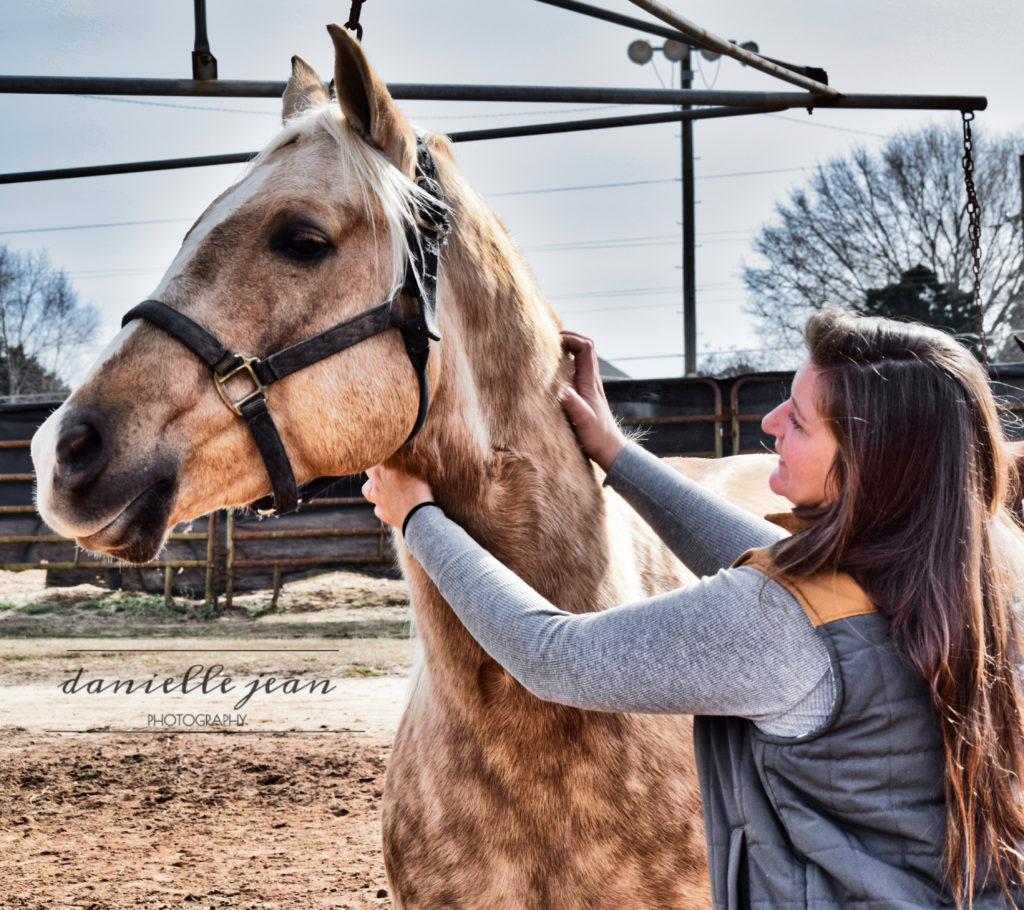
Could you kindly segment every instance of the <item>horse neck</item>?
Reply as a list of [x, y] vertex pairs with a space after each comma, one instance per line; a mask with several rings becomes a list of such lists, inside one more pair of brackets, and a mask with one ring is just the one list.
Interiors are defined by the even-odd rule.
[[[534, 280], [498, 219], [467, 188], [452, 195], [446, 186], [454, 228], [444, 252], [439, 289], [442, 339], [437, 352], [440, 362], [428, 422], [409, 455], [405, 466], [426, 476], [445, 512], [492, 554], [559, 607], [576, 612], [595, 608], [608, 557], [603, 501], [598, 478], [580, 450], [557, 395], [570, 376], [570, 365], [561, 352], [557, 319], [540, 296]], [[449, 640], [461, 640], [466, 634], [442, 604], [434, 604], [433, 619], [416, 614], [420, 629], [432, 622], [443, 627]], [[421, 604], [437, 598], [431, 584], [414, 568], [409, 574], [414, 596]]]

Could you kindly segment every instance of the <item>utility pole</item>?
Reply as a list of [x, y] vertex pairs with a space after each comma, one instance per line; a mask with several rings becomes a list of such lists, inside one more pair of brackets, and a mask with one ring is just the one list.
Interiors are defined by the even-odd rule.
[[[682, 163], [682, 264], [684, 376], [696, 375], [697, 370], [697, 346], [695, 292], [695, 210], [693, 132], [693, 121], [686, 120], [681, 123]], [[681, 88], [688, 89], [692, 88], [691, 45], [683, 45], [685, 50], [681, 58]], [[690, 106], [685, 104], [681, 109], [688, 110]]]
[[[683, 375], [690, 376], [697, 374], [695, 205], [693, 135], [693, 122], [685, 119], [681, 122], [682, 244], [683, 347]], [[693, 72], [691, 68], [693, 47], [686, 42], [669, 38], [661, 49], [667, 59], [681, 64], [681, 89], [692, 89]], [[654, 49], [648, 41], [638, 38], [630, 44], [627, 53], [634, 63], [642, 65], [651, 61]], [[738, 45], [740, 50], [755, 54], [760, 50], [755, 42], [748, 41]], [[700, 52], [709, 61], [717, 60], [722, 54], [705, 46]], [[560, 5], [568, 0], [542, 0]], [[681, 111], [691, 110], [690, 104], [683, 104]], [[825, 78], [823, 71], [815, 71]]]

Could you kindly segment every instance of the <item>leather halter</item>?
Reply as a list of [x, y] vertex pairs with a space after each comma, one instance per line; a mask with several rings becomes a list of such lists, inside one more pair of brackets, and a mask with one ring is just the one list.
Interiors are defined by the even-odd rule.
[[[316, 478], [298, 489], [288, 455], [267, 405], [268, 387], [276, 381], [391, 328], [400, 330], [419, 385], [419, 405], [415, 423], [404, 445], [413, 439], [424, 425], [429, 405], [427, 366], [431, 339], [438, 341], [436, 288], [439, 258], [449, 227], [435, 164], [425, 142], [420, 138], [417, 143], [416, 181], [429, 198], [416, 205], [413, 214], [416, 227], [407, 229], [407, 245], [410, 250], [403, 287], [390, 299], [324, 331], [260, 359], [230, 350], [214, 335], [181, 312], [154, 298], [140, 303], [125, 314], [122, 326], [135, 319], [146, 319], [178, 340], [210, 368], [218, 393], [231, 410], [246, 421], [265, 465], [274, 492], [251, 505], [261, 512], [283, 514], [293, 510], [339, 478]], [[228, 396], [225, 385], [229, 379], [240, 376], [249, 379], [253, 389], [235, 401]], [[402, 318], [395, 303], [402, 294], [418, 301], [417, 312], [408, 318]]]

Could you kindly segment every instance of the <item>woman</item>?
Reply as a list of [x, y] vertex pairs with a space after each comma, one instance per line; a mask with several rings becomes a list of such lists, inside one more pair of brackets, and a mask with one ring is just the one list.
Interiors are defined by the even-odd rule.
[[831, 312], [812, 316], [805, 331], [810, 357], [794, 378], [791, 397], [763, 419], [781, 457], [769, 485], [795, 505], [785, 522], [791, 535], [706, 493], [627, 441], [607, 408], [591, 342], [567, 332], [564, 344], [576, 361], [575, 387], [562, 398], [585, 452], [607, 471], [606, 482], [625, 497], [702, 580], [690, 587], [604, 612], [576, 615], [560, 612], [486, 554], [434, 504], [430, 489], [419, 479], [385, 468], [372, 468], [364, 491], [381, 519], [403, 530], [405, 543], [485, 650], [537, 696], [595, 710], [692, 712], [715, 906], [850, 907], [1024, 906], [1024, 810], [1016, 792], [1024, 764], [1024, 701], [1016, 670], [1022, 658], [1017, 616], [1024, 568], [1024, 537], [1004, 505], [1010, 475], [996, 411], [984, 371], [960, 344], [930, 328]]

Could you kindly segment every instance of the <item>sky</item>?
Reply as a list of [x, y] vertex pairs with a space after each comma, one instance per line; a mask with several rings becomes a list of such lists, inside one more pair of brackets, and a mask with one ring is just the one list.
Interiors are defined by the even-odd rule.
[[[565, 326], [594, 337], [600, 354], [633, 377], [679, 376], [682, 371], [680, 139], [678, 123], [569, 134], [461, 143], [455, 148], [460, 167], [508, 226]], [[985, 95], [990, 102], [975, 126], [997, 136], [1024, 127], [1024, 14], [1018, 0], [982, 0], [972, 6], [945, 0], [849, 3], [674, 0], [674, 9], [714, 34], [740, 42], [754, 40], [767, 56], [827, 69], [831, 84], [844, 93]], [[937, 122], [958, 129], [957, 112], [800, 110], [695, 123], [698, 358], [746, 349], [771, 357], [744, 307], [743, 264], [759, 264], [751, 244], [756, 233], [816, 166], [861, 146], [877, 150], [893, 135]], [[366, 0], [362, 10], [363, 47], [385, 82], [546, 85], [653, 88], [678, 84], [678, 72], [659, 50], [659, 38], [530, 0], [437, 0]], [[0, 242], [18, 251], [46, 251], [54, 265], [66, 271], [82, 301], [98, 308], [104, 321], [96, 349], [116, 331], [121, 315], [155, 288], [190, 225], [212, 199], [242, 174], [242, 165], [223, 166], [0, 186]], [[280, 102], [272, 99], [117, 98], [3, 94], [0, 173], [258, 150], [279, 126]], [[6, 0], [0, 42], [0, 70], [6, 74], [190, 78], [194, 5], [186, 0], [152, 3], [123, 0], [41, 0], [29, 5]], [[334, 57], [325, 24], [347, 20], [350, 2], [273, 3], [262, 0], [207, 0], [208, 34], [221, 79], [285, 80], [298, 53], [329, 79]], [[404, 101], [399, 103], [411, 123], [439, 132], [654, 111], [640, 107]], [[692, 86], [725, 90], [792, 91], [788, 85], [724, 58], [698, 64]], [[653, 62], [639, 67], [627, 58], [628, 43], [643, 36], [656, 46]], [[594, 0], [594, 5], [643, 19], [651, 18], [627, 0]]]

